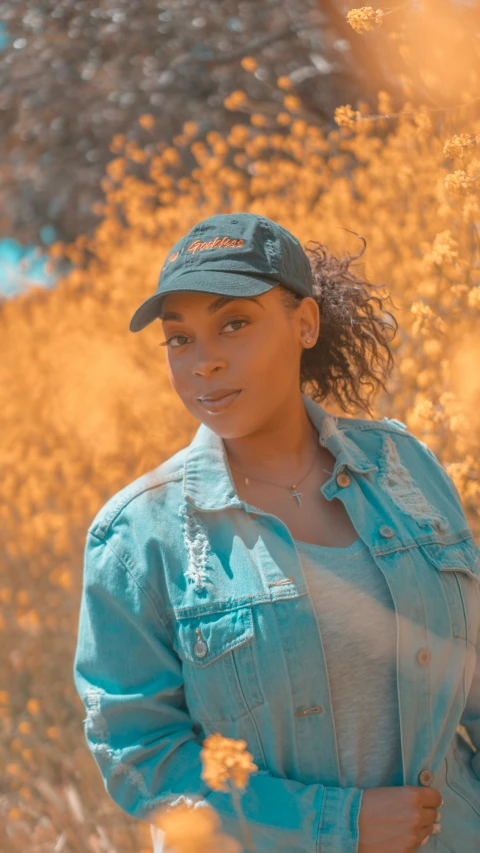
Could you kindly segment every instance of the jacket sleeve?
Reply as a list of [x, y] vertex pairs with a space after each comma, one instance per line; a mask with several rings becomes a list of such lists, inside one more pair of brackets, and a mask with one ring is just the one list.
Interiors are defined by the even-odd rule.
[[[123, 551], [89, 531], [85, 550], [84, 577], [74, 664], [74, 683], [87, 712], [84, 722], [86, 741], [103, 778], [108, 795], [129, 815], [148, 822], [156, 809], [181, 797], [212, 805], [221, 817], [223, 830], [241, 842], [241, 835], [230, 794], [211, 790], [202, 779], [201, 742], [196, 735], [185, 703], [181, 661], [172, 648], [171, 626], [155, 604], [148, 588], [131, 569], [132, 561], [122, 559]], [[241, 801], [256, 853], [269, 853], [273, 850], [299, 853], [358, 853], [358, 821], [363, 790], [302, 783], [261, 771], [251, 775]]]
[[472, 682], [466, 704], [460, 720], [460, 724], [465, 727], [469, 737], [477, 751], [472, 757], [470, 764], [475, 775], [480, 780], [480, 632], [479, 630], [476, 646], [476, 663]]
[[[459, 723], [465, 727], [469, 737], [477, 751], [470, 761], [472, 770], [480, 781], [480, 631], [479, 631], [476, 644], [476, 662], [474, 674], [466, 705]], [[427, 451], [443, 481], [445, 488], [449, 491], [451, 499], [455, 504], [465, 527], [469, 527], [460, 495], [452, 478], [441, 464], [434, 453], [426, 444], [421, 443]]]

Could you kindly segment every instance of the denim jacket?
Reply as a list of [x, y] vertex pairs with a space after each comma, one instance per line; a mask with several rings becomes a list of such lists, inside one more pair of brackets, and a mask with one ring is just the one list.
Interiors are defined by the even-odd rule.
[[[225, 832], [242, 839], [229, 793], [212, 791], [201, 777], [201, 741], [212, 732], [245, 740], [259, 770], [251, 775], [241, 803], [257, 853], [357, 853], [362, 789], [340, 787], [337, 743], [321, 637], [295, 543], [289, 529], [279, 518], [241, 500], [235, 491], [221, 437], [201, 423], [191, 443], [111, 497], [92, 520], [86, 538], [83, 586], [73, 678], [86, 710], [85, 737], [111, 798], [128, 814], [147, 823], [159, 806], [183, 796], [216, 807]], [[301, 395], [309, 418], [319, 433], [319, 442], [335, 456], [334, 474], [320, 488], [326, 500], [341, 499], [354, 526], [387, 581], [395, 606], [397, 630], [397, 681], [404, 785], [437, 787], [443, 798], [441, 833], [430, 836], [424, 853], [478, 853], [480, 846], [480, 550], [467, 523], [456, 487], [433, 453], [399, 421], [334, 417], [305, 395]], [[462, 723], [478, 753], [456, 730]]]

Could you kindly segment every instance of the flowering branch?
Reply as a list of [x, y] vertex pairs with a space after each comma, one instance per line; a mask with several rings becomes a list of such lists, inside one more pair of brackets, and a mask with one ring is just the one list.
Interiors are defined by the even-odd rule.
[[201, 756], [203, 764], [202, 777], [213, 790], [223, 791], [231, 793], [234, 806], [238, 818], [245, 849], [254, 853], [252, 839], [241, 807], [239, 790], [244, 790], [251, 772], [259, 768], [252, 762], [252, 756], [246, 749], [247, 744], [245, 740], [224, 737], [217, 732], [204, 739]]
[[254, 853], [253, 843], [248, 825], [242, 810], [240, 797], [238, 789], [233, 786], [231, 782], [229, 782], [229, 787], [235, 809], [239, 822], [244, 848], [250, 852], [248, 853]]
[[395, 7], [386, 11], [379, 9], [375, 10], [369, 6], [354, 9], [347, 13], [346, 20], [357, 33], [362, 33], [373, 29], [375, 25], [379, 26], [383, 24], [383, 19], [388, 15], [412, 5], [412, 0], [401, 6]]
[[451, 106], [433, 107], [424, 107], [420, 110], [414, 110], [402, 111], [394, 113], [364, 114], [359, 111], [353, 111], [350, 104], [338, 107], [335, 112], [335, 120], [338, 125], [352, 128], [362, 120], [374, 120], [390, 118], [397, 118], [401, 116], [416, 115], [423, 112], [445, 112], [469, 106], [480, 101], [480, 97], [476, 97], [465, 103]]

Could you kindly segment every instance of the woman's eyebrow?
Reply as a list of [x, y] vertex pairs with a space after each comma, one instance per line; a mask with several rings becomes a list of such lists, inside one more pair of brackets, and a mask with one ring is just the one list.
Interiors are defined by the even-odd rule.
[[[207, 311], [210, 315], [221, 309], [227, 302], [246, 300], [251, 301], [257, 304], [261, 307], [264, 308], [261, 302], [255, 297], [242, 297], [222, 296], [215, 300], [208, 306]], [[178, 312], [170, 311], [161, 316], [162, 323], [168, 320], [173, 320], [182, 322], [184, 320], [184, 316]]]

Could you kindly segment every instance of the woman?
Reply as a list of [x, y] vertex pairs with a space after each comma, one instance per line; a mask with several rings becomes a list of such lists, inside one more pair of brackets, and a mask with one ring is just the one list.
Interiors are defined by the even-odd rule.
[[[129, 326], [134, 333], [160, 317], [165, 331], [170, 381], [185, 406], [201, 423], [191, 444], [120, 491], [104, 505], [89, 526], [74, 677], [87, 711], [85, 735], [112, 799], [127, 813], [146, 822], [160, 806], [184, 797], [217, 808], [226, 832], [241, 839], [229, 795], [210, 790], [201, 777], [201, 741], [212, 732], [246, 740], [257, 767], [241, 801], [257, 853], [410, 853], [419, 847], [440, 853], [477, 853], [480, 848], [480, 757], [455, 730], [462, 722], [476, 748], [480, 747], [480, 663], [476, 668], [480, 615], [480, 551], [468, 526], [455, 485], [431, 451], [398, 421], [333, 417], [302, 391], [308, 382], [319, 400], [328, 395], [369, 409], [360, 391], [381, 381], [375, 371], [386, 351], [386, 373], [391, 364], [386, 335], [393, 329], [383, 310], [376, 316], [364, 284], [349, 273], [346, 262], [327, 257], [320, 247], [305, 253], [296, 238], [277, 223], [251, 213], [213, 216], [197, 225], [173, 247], [163, 267], [156, 293], [139, 306]], [[156, 850], [162, 850], [161, 834], [151, 826]]]

